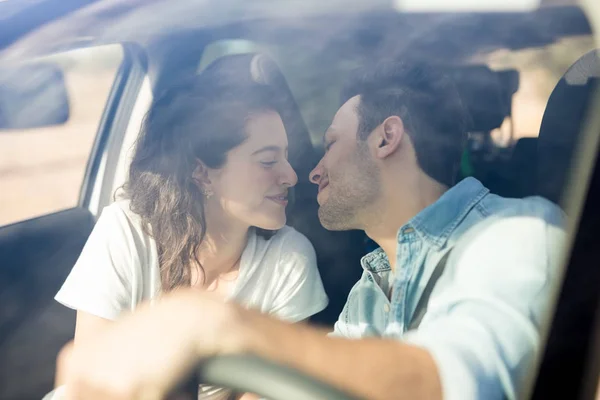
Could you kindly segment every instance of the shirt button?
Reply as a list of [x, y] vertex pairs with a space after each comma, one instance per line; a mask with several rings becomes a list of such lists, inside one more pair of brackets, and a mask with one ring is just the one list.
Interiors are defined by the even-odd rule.
[[386, 303], [385, 305], [384, 303], [384, 310], [386, 313], [390, 311], [390, 305]]

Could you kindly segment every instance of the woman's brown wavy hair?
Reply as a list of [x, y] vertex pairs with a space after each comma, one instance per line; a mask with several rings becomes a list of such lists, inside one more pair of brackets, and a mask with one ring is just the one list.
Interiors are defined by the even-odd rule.
[[[277, 111], [274, 97], [268, 87], [222, 72], [220, 62], [215, 62], [200, 74], [183, 80], [169, 89], [153, 103], [145, 118], [135, 148], [126, 183], [123, 187], [124, 197], [130, 199], [130, 209], [140, 216], [146, 233], [152, 236], [157, 244], [162, 285], [163, 291], [169, 291], [177, 287], [191, 285], [191, 268], [203, 269], [197, 257], [199, 247], [206, 234], [206, 223], [202, 190], [192, 176], [199, 160], [206, 166], [214, 169], [222, 167], [227, 162], [227, 153], [246, 140], [245, 127], [248, 116], [267, 111]], [[259, 230], [259, 234], [269, 236], [272, 232]]]

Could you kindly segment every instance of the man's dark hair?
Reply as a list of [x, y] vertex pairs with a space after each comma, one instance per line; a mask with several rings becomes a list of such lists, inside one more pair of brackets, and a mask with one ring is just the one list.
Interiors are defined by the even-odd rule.
[[352, 74], [342, 94], [342, 104], [355, 96], [360, 95], [360, 102], [357, 108], [359, 122], [358, 139], [365, 140], [373, 130], [391, 116], [401, 117], [406, 130], [414, 145], [418, 163], [425, 173], [442, 184], [452, 186], [456, 181], [466, 140], [468, 116], [452, 79], [444, 73], [444, 68], [418, 63], [384, 62], [370, 68], [361, 68]]

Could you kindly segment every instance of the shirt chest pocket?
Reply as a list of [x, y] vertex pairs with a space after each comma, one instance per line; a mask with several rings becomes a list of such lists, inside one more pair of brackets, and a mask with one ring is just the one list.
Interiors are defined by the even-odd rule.
[[372, 336], [380, 337], [386, 329], [389, 320], [392, 316], [390, 304], [388, 300], [382, 291], [375, 282], [368, 280], [365, 277], [351, 292], [342, 313], [340, 320], [344, 325], [346, 331], [345, 336], [352, 338], [356, 338]]

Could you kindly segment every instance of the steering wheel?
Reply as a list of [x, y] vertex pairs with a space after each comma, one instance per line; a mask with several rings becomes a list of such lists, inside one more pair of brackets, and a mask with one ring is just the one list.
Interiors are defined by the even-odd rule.
[[229, 388], [241, 392], [253, 393], [271, 400], [358, 400], [358, 398], [347, 394], [340, 390], [308, 376], [289, 367], [279, 365], [252, 355], [229, 355], [210, 358], [202, 362], [198, 369], [198, 377], [200, 382]]

